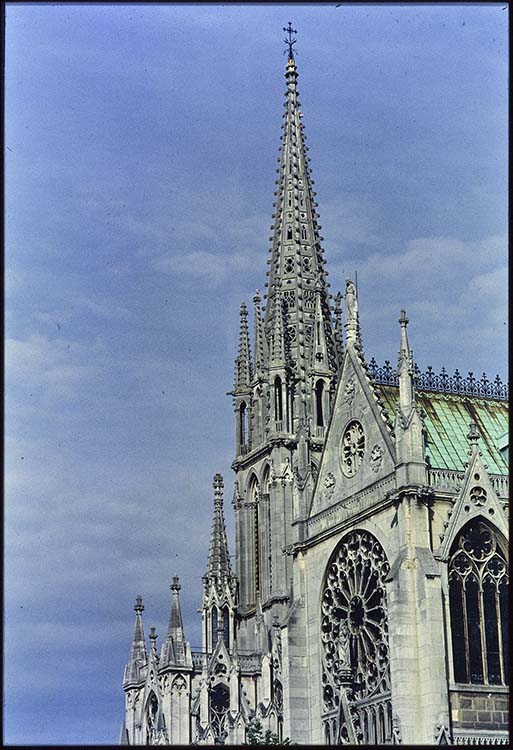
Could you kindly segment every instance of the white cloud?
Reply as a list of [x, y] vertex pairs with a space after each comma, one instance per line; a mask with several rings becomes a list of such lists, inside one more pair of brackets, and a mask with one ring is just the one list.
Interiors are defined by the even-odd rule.
[[19, 340], [11, 338], [6, 339], [5, 348], [6, 382], [7, 388], [13, 384], [36, 388], [45, 386], [55, 397], [73, 398], [80, 383], [96, 374], [98, 368], [81, 362], [84, 352], [83, 347], [64, 339], [51, 339], [47, 336], [35, 333], [24, 340]]
[[201, 277], [215, 285], [227, 280], [234, 273], [241, 273], [256, 267], [261, 259], [257, 254], [246, 254], [238, 253], [231, 255], [219, 255], [204, 251], [197, 251], [182, 255], [164, 255], [154, 261], [155, 269], [169, 274]]

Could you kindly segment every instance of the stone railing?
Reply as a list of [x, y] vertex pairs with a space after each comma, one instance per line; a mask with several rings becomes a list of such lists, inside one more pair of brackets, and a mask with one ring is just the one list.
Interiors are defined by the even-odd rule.
[[204, 652], [198, 652], [192, 651], [192, 660], [194, 667], [202, 668], [206, 661], [208, 655]]
[[[509, 387], [507, 383], [503, 383], [498, 374], [493, 381], [489, 381], [484, 373], [480, 379], [475, 378], [473, 373], [469, 372], [467, 377], [463, 378], [457, 368], [453, 376], [449, 376], [444, 367], [440, 374], [436, 374], [430, 365], [425, 373], [421, 373], [417, 365], [414, 365], [414, 374], [415, 386], [418, 390], [474, 396], [499, 400], [508, 400], [509, 392]], [[368, 372], [377, 384], [398, 386], [397, 373], [388, 359], [381, 368], [373, 357], [368, 365]]]
[[247, 671], [259, 671], [261, 668], [261, 656], [258, 654], [252, 654], [250, 655], [239, 655], [239, 661], [241, 669]]
[[464, 478], [464, 473], [449, 470], [439, 469], [428, 469], [428, 484], [432, 487], [453, 492], [459, 491], [462, 482]]
[[[464, 473], [460, 472], [442, 469], [428, 469], [428, 482], [430, 486], [436, 489], [445, 490], [451, 492], [458, 492], [464, 479]], [[490, 481], [498, 497], [506, 500], [509, 496], [509, 480], [508, 476], [502, 475], [489, 475]]]
[[502, 475], [491, 475], [490, 480], [493, 487], [498, 496], [498, 497], [506, 499], [509, 498], [509, 477]]

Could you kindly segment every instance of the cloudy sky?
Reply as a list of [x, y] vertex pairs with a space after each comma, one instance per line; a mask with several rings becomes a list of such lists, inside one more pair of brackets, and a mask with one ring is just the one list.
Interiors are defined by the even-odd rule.
[[331, 5], [322, 6], [8, 5], [6, 29], [6, 279], [5, 740], [11, 743], [116, 743], [123, 714], [122, 675], [130, 644], [135, 595], [144, 595], [146, 624], [165, 634], [172, 574], [181, 575], [183, 612], [190, 644], [200, 646], [198, 609], [210, 530], [213, 474], [225, 475], [227, 516], [230, 529], [234, 424], [229, 399], [237, 341], [238, 306], [264, 284], [284, 89], [283, 27], [290, 19], [298, 30], [299, 86], [333, 293], [357, 270], [364, 344], [367, 357], [396, 360], [399, 338], [398, 313], [404, 305], [410, 319], [409, 336], [419, 366], [506, 376], [507, 11], [505, 5]]

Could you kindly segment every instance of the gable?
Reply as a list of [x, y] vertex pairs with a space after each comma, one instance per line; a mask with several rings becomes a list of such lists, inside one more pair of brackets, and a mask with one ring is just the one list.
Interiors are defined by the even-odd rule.
[[[362, 364], [357, 353], [352, 349], [348, 349], [345, 354], [344, 363], [337, 389], [333, 411], [322, 455], [318, 479], [309, 515], [314, 515], [329, 507], [353, 496], [364, 488], [369, 487], [393, 472], [395, 451], [390, 428], [378, 402], [378, 397]], [[356, 456], [350, 455], [355, 441], [360, 441]]]

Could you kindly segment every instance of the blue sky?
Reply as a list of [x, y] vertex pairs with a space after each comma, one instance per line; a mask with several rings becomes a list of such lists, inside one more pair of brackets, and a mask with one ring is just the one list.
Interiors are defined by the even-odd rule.
[[227, 391], [232, 387], [239, 304], [264, 285], [284, 90], [283, 28], [290, 19], [298, 32], [299, 87], [333, 293], [357, 270], [364, 349], [369, 358], [396, 360], [399, 341], [398, 313], [404, 305], [410, 318], [409, 335], [418, 365], [506, 377], [507, 85], [507, 11], [504, 5], [349, 6], [7, 5], [6, 27], [6, 272], [5, 741], [12, 743], [116, 744], [123, 715], [122, 675], [130, 644], [135, 594], [144, 595], [146, 633], [153, 623], [164, 637], [173, 575], [180, 574], [185, 631], [193, 646], [200, 646], [198, 609], [210, 531], [213, 474], [225, 475], [227, 519], [230, 531], [234, 423]]

